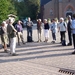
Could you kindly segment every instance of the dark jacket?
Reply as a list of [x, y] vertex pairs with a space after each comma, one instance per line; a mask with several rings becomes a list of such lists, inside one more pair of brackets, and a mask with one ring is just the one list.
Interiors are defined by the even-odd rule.
[[44, 25], [44, 29], [48, 29], [49, 31], [49, 24], [47, 23], [45, 24]]
[[32, 21], [29, 22], [28, 20], [26, 24], [27, 28], [28, 29], [32, 29], [33, 23]]

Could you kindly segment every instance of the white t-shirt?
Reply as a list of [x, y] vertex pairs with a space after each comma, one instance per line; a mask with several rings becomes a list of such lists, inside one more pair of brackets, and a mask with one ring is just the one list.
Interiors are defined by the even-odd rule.
[[64, 22], [60, 23], [59, 23], [58, 27], [60, 28], [60, 31], [66, 31], [67, 24]]

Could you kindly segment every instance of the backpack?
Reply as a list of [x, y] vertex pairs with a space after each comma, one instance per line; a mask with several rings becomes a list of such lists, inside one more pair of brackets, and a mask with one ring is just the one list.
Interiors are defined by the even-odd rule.
[[31, 36], [27, 36], [27, 42], [32, 42], [32, 37]]
[[66, 29], [66, 27], [65, 22], [64, 24], [63, 24]]
[[0, 35], [4, 34], [4, 32], [1, 26], [0, 28]]

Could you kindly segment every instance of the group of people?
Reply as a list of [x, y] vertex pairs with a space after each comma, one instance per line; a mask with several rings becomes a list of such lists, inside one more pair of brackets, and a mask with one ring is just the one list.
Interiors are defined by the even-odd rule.
[[[42, 27], [43, 29], [42, 24], [44, 27], [44, 33], [45, 41], [43, 42], [47, 42], [49, 38], [49, 30], [51, 30], [52, 34], [53, 41], [50, 43], [55, 43], [55, 42], [57, 38], [56, 37], [56, 33], [59, 32], [60, 32], [60, 36], [61, 38], [60, 43], [62, 43], [64, 39], [66, 42], [65, 35], [66, 31], [68, 31], [68, 35], [69, 43], [66, 45], [71, 46], [72, 44], [72, 38], [73, 36], [73, 40], [74, 50], [75, 48], [75, 15], [74, 13], [73, 18], [72, 20], [70, 14], [68, 17], [68, 22], [66, 22], [65, 23], [64, 18], [60, 18], [59, 22], [57, 24], [56, 19], [52, 19], [50, 23], [47, 19], [44, 19], [43, 23], [40, 18], [39, 20], [38, 18], [37, 23], [37, 27], [38, 41], [36, 42], [41, 42], [42, 40], [41, 39]], [[1, 38], [2, 44], [4, 48], [4, 52], [8, 53], [6, 52], [8, 52], [7, 47], [8, 42], [9, 42], [10, 50], [10, 54], [13, 56], [17, 55], [15, 51], [16, 45], [16, 36], [18, 39], [18, 45], [20, 45], [20, 38], [23, 44], [25, 44], [25, 42], [23, 36], [23, 31], [22, 22], [19, 20], [15, 26], [13, 26], [13, 23], [11, 19], [10, 18], [7, 24], [4, 20], [2, 23], [1, 28], [2, 35], [1, 33]], [[27, 39], [28, 39], [30, 35], [32, 41], [33, 41], [32, 38], [32, 30], [33, 22], [32, 22], [30, 17], [28, 17], [28, 21], [26, 22], [27, 32]], [[74, 52], [71, 54], [75, 54], [75, 49]]]
[[[61, 44], [64, 42], [65, 45], [70, 46], [72, 45], [72, 36], [73, 38], [73, 44], [74, 48], [75, 49], [75, 18], [75, 14], [73, 14], [72, 18], [69, 14], [67, 18], [69, 19], [68, 20], [67, 23], [64, 19], [64, 17], [63, 19], [62, 16], [57, 24], [56, 19], [52, 19], [51, 22], [51, 23], [46, 20], [48, 19], [44, 19], [44, 23], [43, 21], [44, 25], [44, 31], [45, 41], [43, 42], [47, 42], [49, 37], [49, 29], [50, 29], [52, 33], [52, 37], [53, 39], [52, 43], [55, 43], [56, 39], [56, 33], [59, 32], [60, 32], [60, 38], [61, 36], [60, 41]], [[41, 42], [41, 36], [42, 24], [41, 19], [38, 19], [37, 24], [38, 38], [38, 42]], [[69, 42], [70, 43], [66, 44], [66, 37], [65, 33], [68, 32], [68, 38]], [[75, 54], [75, 52], [75, 51], [73, 53], [71, 54]]]
[[[14, 22], [10, 19], [9, 18], [8, 22], [4, 21], [2, 22], [0, 30], [1, 39], [3, 48], [4, 48], [4, 52], [8, 53], [7, 46], [11, 47], [10, 48], [10, 53], [12, 56], [16, 56], [17, 55], [15, 51], [16, 45], [16, 36], [18, 40], [18, 44], [20, 47], [21, 43], [20, 45], [20, 39], [24, 45], [25, 43], [23, 36], [23, 30], [22, 23], [19, 19], [14, 27], [13, 23], [14, 25]], [[31, 36], [32, 38], [32, 27], [33, 23], [30, 18], [29, 16], [27, 23], [26, 22], [27, 26], [27, 36]]]
[[64, 20], [64, 18], [60, 18], [60, 20], [58, 24], [56, 20], [57, 19], [52, 19], [51, 22], [47, 22], [49, 21], [46, 19], [44, 19], [43, 23], [41, 21], [41, 19], [38, 19], [37, 24], [38, 38], [38, 42], [41, 42], [41, 38], [42, 24], [43, 24], [45, 25], [43, 25], [44, 27], [44, 33], [45, 41], [43, 42], [47, 42], [49, 38], [49, 30], [51, 30], [53, 40], [52, 43], [55, 43], [56, 39], [56, 33], [59, 32], [60, 32], [61, 40], [61, 44], [64, 39], [65, 41], [65, 33], [67, 30], [67, 24]]

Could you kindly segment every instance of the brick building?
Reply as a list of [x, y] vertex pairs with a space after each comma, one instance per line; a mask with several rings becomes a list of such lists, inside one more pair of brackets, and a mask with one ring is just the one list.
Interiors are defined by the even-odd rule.
[[41, 17], [42, 19], [47, 18], [52, 18], [50, 19], [54, 18], [58, 18], [63, 17], [65, 18], [67, 15], [71, 15], [71, 17], [74, 12], [75, 14], [75, 0], [41, 0]]

